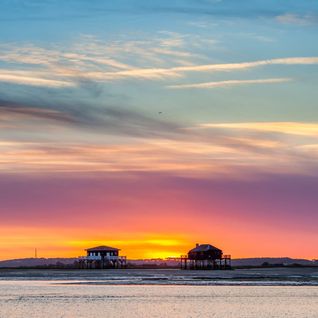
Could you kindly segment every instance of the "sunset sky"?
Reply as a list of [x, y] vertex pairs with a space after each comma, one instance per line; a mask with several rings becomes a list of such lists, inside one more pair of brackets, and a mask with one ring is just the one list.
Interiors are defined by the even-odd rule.
[[112, 1], [90, 0], [0, 0], [0, 259], [33, 257], [35, 247], [40, 257], [70, 257], [83, 255], [85, 248], [101, 245], [116, 246], [129, 258], [144, 258], [184, 255], [195, 243], [211, 243], [234, 257], [288, 256], [314, 259], [318, 256], [318, 1], [314, 0], [120, 0]]

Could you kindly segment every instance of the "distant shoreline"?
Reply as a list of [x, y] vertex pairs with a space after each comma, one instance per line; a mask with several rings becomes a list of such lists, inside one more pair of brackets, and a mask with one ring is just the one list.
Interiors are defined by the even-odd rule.
[[[261, 258], [232, 259], [232, 269], [273, 268], [292, 268], [296, 267], [305, 268], [318, 267], [318, 261], [302, 259], [295, 259], [286, 257], [276, 258], [265, 257]], [[66, 269], [79, 269], [77, 258], [26, 258], [24, 259], [16, 259], [0, 261], [0, 269]], [[127, 260], [127, 269], [180, 269], [180, 262], [176, 259], [141, 259], [139, 260]]]
[[[5, 270], [60, 270], [81, 271], [90, 271], [95, 270], [99, 271], [101, 269], [80, 269], [74, 266], [63, 266], [49, 265], [47, 266], [30, 266], [4, 267], [0, 267], [0, 271]], [[278, 265], [272, 264], [274, 265], [262, 266], [232, 266], [232, 268], [227, 270], [246, 269], [265, 269], [284, 268], [288, 269], [289, 268], [317, 268], [318, 270], [318, 265], [301, 265], [297, 264], [285, 265]], [[140, 266], [128, 266], [127, 268], [117, 269], [111, 269], [114, 270], [128, 270], [126, 269], [135, 270], [157, 270], [155, 269], [162, 270], [181, 270], [179, 266]], [[210, 269], [200, 270], [203, 271], [211, 271]], [[111, 270], [106, 268], [105, 270]], [[218, 271], [217, 269], [213, 271]]]

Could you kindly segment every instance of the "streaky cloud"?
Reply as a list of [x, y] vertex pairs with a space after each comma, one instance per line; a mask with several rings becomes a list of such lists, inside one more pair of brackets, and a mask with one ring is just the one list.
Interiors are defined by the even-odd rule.
[[[126, 107], [110, 105], [106, 105], [99, 107], [88, 104], [84, 104], [74, 100], [70, 103], [54, 102], [53, 104], [45, 103], [21, 103], [4, 100], [0, 100], [0, 122], [6, 122], [17, 123], [17, 130], [19, 130], [19, 124], [24, 130], [28, 123], [32, 126], [32, 119], [41, 119], [40, 125], [45, 125], [45, 123], [54, 121], [56, 126], [72, 129], [84, 129], [88, 132], [95, 132], [121, 136], [127, 136], [143, 138], [156, 138], [166, 136], [174, 136], [186, 134], [181, 131], [182, 126], [175, 122], [144, 114], [140, 112]], [[19, 120], [23, 120], [23, 126]]]
[[282, 24], [302, 26], [307, 26], [311, 25], [316, 24], [318, 23], [318, 15], [308, 14], [302, 15], [288, 12], [288, 13], [283, 14], [276, 17], [276, 21]]
[[168, 132], [160, 136], [158, 132], [154, 132], [154, 138], [149, 138], [149, 129], [140, 133], [138, 128], [133, 134], [130, 127], [124, 134], [131, 132], [130, 138], [115, 144], [105, 140], [97, 142], [69, 142], [61, 141], [57, 144], [52, 141], [25, 142], [21, 141], [8, 141], [0, 144], [0, 157], [1, 169], [9, 173], [32, 173], [41, 171], [43, 173], [62, 172], [129, 172], [133, 171], [156, 172], [167, 172], [173, 175], [190, 176], [228, 176], [240, 179], [249, 177], [248, 171], [285, 174], [317, 175], [318, 171], [317, 160], [318, 124], [313, 123], [265, 122], [263, 123], [236, 123], [206, 124], [190, 129], [182, 136]]
[[98, 80], [102, 80], [119, 79], [127, 77], [146, 78], [181, 77], [182, 73], [191, 72], [223, 72], [245, 70], [251, 69], [263, 66], [274, 65], [314, 65], [318, 64], [318, 57], [288, 57], [286, 58], [281, 58], [246, 62], [232, 63], [212, 64], [185, 66], [166, 68], [142, 68], [124, 71], [99, 73], [92, 73], [88, 76], [94, 77]]
[[60, 122], [65, 122], [72, 123], [74, 122], [72, 118], [66, 114], [60, 112], [56, 110], [46, 109], [41, 109], [29, 107], [17, 107], [13, 108], [7, 107], [2, 107], [0, 103], [0, 124], [2, 119], [10, 119], [12, 120], [20, 117], [25, 119], [30, 118], [36, 118], [48, 120], [52, 120]]
[[56, 78], [46, 78], [50, 76], [49, 72], [42, 77], [36, 76], [35, 77], [34, 72], [30, 71], [28, 72], [24, 71], [0, 70], [0, 82], [12, 83], [15, 84], [32, 86], [53, 87], [53, 88], [70, 87], [75, 86], [75, 83]]
[[167, 88], [174, 89], [208, 89], [217, 88], [228, 87], [255, 84], [267, 84], [284, 83], [292, 81], [292, 79], [290, 78], [272, 78], [270, 79], [265, 79], [243, 80], [232, 80], [222, 81], [208, 82], [202, 83], [188, 84], [184, 84], [167, 86]]
[[318, 137], [318, 122], [242, 122], [240, 123], [212, 123], [200, 124], [199, 127], [207, 129], [210, 128], [220, 128], [238, 130], [245, 130], [263, 132], [272, 132], [288, 134], [294, 135]]
[[[80, 87], [83, 82], [95, 82], [103, 84], [127, 79], [152, 80], [176, 79], [188, 76], [192, 73], [210, 73], [243, 71], [262, 67], [284, 65], [288, 66], [295, 65], [318, 65], [318, 56], [288, 57], [276, 58], [242, 62], [228, 63], [200, 64], [197, 58], [194, 62], [196, 55], [185, 49], [186, 40], [183, 35], [175, 34], [163, 37], [161, 36], [155, 41], [136, 41], [103, 43], [94, 37], [87, 36], [83, 38], [84, 43], [80, 42], [63, 50], [55, 47], [51, 49], [38, 47], [30, 45], [19, 47], [12, 45], [1, 45], [0, 60], [6, 63], [10, 68], [0, 70], [0, 81], [14, 84], [54, 88], [65, 88]], [[137, 65], [140, 60], [144, 60], [144, 66]], [[126, 58], [133, 58], [127, 63]], [[162, 56], [169, 55], [167, 60]]]

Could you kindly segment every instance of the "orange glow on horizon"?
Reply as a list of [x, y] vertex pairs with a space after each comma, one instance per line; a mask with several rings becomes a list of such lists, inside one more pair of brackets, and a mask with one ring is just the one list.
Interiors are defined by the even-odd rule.
[[[118, 235], [122, 239], [96, 239], [88, 240], [80, 238], [82, 231], [72, 229], [72, 234], [66, 235], [65, 230], [43, 229], [35, 229], [26, 231], [24, 228], [15, 228], [10, 230], [3, 229], [2, 241], [0, 243], [0, 259], [30, 258], [34, 257], [34, 251], [37, 247], [38, 257], [49, 258], [62, 258], [82, 256], [86, 254], [85, 249], [96, 246], [105, 245], [116, 247], [121, 249], [121, 254], [126, 256], [130, 259], [159, 258], [173, 257], [180, 256], [190, 245], [184, 235], [174, 234], [135, 234], [133, 239], [131, 234], [127, 234], [123, 233]], [[91, 232], [89, 236], [94, 236]], [[58, 236], [56, 231], [59, 232]]]
[[[99, 238], [90, 240], [83, 237], [95, 237], [92, 233], [83, 234], [83, 230], [51, 229], [34, 229], [26, 231], [25, 228], [0, 228], [2, 232], [2, 239], [0, 243], [0, 259], [34, 258], [34, 251], [37, 247], [38, 257], [42, 258], [65, 258], [82, 256], [86, 254], [85, 249], [96, 246], [105, 245], [116, 247], [121, 249], [121, 255], [125, 255], [130, 259], [143, 259], [177, 257], [185, 254], [198, 243], [208, 243], [216, 246], [222, 249], [225, 254], [231, 254], [233, 258], [262, 257], [288, 257], [313, 259], [317, 257], [309, 246], [299, 241], [298, 244], [288, 247], [288, 242], [292, 239], [289, 234], [282, 231], [280, 239], [285, 247], [277, 246], [275, 239], [269, 240], [270, 233], [240, 233], [236, 232], [229, 236], [222, 234], [222, 230], [210, 237], [201, 233], [192, 233], [192, 236], [178, 233], [122, 233], [112, 234], [103, 239]], [[303, 237], [303, 241], [313, 239], [314, 234]], [[303, 254], [298, 254], [300, 250]], [[112, 239], [115, 237], [120, 239]], [[254, 237], [254, 241], [250, 239]], [[267, 245], [263, 243], [267, 241]]]

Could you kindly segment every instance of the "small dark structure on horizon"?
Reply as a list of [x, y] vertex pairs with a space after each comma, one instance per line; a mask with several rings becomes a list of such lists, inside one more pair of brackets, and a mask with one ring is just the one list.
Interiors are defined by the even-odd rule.
[[99, 246], [93, 248], [87, 249], [87, 257], [80, 257], [78, 262], [81, 269], [96, 269], [117, 268], [126, 268], [126, 256], [119, 256], [120, 249], [107, 246]]
[[229, 269], [231, 268], [231, 255], [223, 255], [223, 251], [209, 244], [196, 244], [196, 247], [190, 250], [186, 256], [181, 256], [181, 269]]

